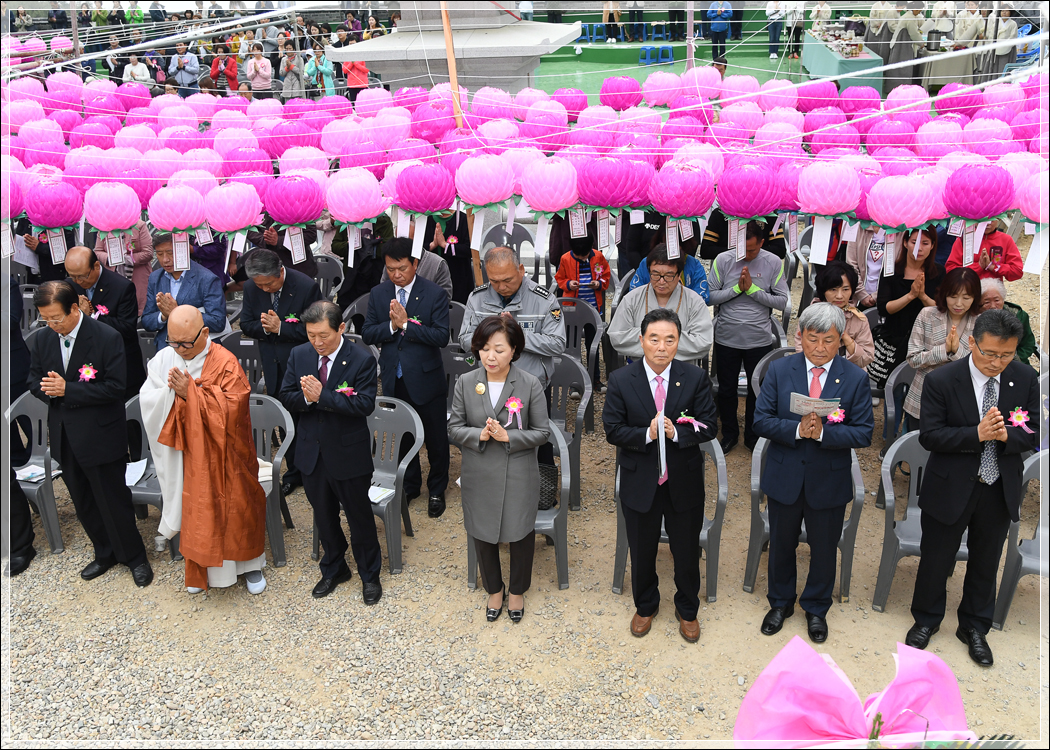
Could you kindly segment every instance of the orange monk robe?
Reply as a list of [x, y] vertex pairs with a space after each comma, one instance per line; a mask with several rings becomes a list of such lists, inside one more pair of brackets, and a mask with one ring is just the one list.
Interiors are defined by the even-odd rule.
[[186, 561], [185, 583], [187, 587], [208, 588], [207, 567], [222, 567], [225, 560], [242, 561], [257, 558], [264, 552], [266, 495], [258, 479], [258, 460], [252, 438], [249, 408], [250, 386], [241, 365], [233, 354], [220, 345], [211, 344], [200, 377], [189, 389], [186, 400], [176, 397], [158, 441], [183, 453], [184, 482], [180, 550]]

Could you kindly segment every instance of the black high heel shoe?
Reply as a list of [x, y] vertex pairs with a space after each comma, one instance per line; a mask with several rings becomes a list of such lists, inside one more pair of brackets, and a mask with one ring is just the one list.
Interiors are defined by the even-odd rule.
[[499, 609], [487, 608], [486, 611], [486, 617], [488, 622], [495, 622], [500, 616], [507, 599], [506, 588], [505, 583], [503, 586], [501, 603]]
[[522, 620], [525, 610], [524, 599], [523, 597], [521, 609], [513, 610], [510, 609], [508, 603], [508, 614], [512, 622], [516, 624]]

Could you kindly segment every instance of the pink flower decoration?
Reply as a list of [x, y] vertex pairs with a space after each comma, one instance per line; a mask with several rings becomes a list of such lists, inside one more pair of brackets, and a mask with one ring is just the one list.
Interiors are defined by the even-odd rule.
[[1020, 427], [1030, 434], [1034, 434], [1034, 431], [1025, 424], [1030, 420], [1029, 413], [1018, 406], [1014, 411], [1010, 412], [1009, 419], [1011, 426]]
[[509, 427], [516, 416], [518, 429], [522, 429], [521, 412], [524, 405], [522, 401], [516, 397], [509, 397], [504, 405], [510, 415], [507, 422], [502, 426]]
[[837, 408], [836, 410], [828, 414], [827, 418], [829, 423], [840, 423], [844, 422], [845, 418], [845, 412], [841, 408]]
[[99, 371], [90, 364], [84, 364], [79, 370], [79, 382], [87, 382], [95, 379]]
[[701, 427], [706, 429], [707, 425], [688, 415], [683, 411], [680, 416], [675, 420], [679, 424], [689, 424], [693, 426], [695, 432], [699, 432]]
[[96, 308], [96, 317], [110, 314], [108, 308], [104, 305], [97, 305]]

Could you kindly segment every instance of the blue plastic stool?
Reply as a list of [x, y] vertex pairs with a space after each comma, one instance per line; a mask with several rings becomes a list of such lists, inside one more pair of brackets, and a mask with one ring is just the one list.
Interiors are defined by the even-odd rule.
[[591, 42], [590, 31], [590, 25], [586, 23], [581, 23], [581, 34], [576, 40], [577, 43], [582, 42]]
[[673, 47], [669, 46], [659, 46], [659, 54], [658, 63], [661, 64], [667, 63], [668, 64], [673, 64], [674, 60]]
[[654, 23], [652, 26], [652, 32], [650, 40], [654, 41], [658, 39], [666, 41], [667, 39], [667, 24], [662, 23], [658, 24]]
[[606, 33], [605, 24], [601, 23], [595, 23], [592, 25], [591, 40], [592, 43], [602, 42], [606, 41]]
[[656, 47], [652, 46], [641, 46], [639, 53], [639, 65], [651, 65], [657, 63], [656, 53], [657, 51]]

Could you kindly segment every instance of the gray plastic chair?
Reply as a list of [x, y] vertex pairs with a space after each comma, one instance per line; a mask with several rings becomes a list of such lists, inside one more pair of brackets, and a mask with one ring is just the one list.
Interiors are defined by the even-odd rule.
[[772, 362], [796, 354], [795, 347], [781, 347], [766, 354], [756, 365], [752, 375], [751, 384], [751, 388], [757, 398], [760, 393], [761, 384]]
[[[1050, 576], [1050, 561], [1040, 553], [1040, 541], [1046, 539], [1048, 534], [1048, 505], [1044, 498], [1037, 498], [1039, 502], [1039, 522], [1032, 539], [1018, 541], [1020, 524], [1014, 521], [1010, 526], [1005, 566], [995, 605], [992, 627], [998, 630], [1002, 630], [1008, 614], [1019, 580], [1026, 575], [1037, 574], [1045, 578]], [[1028, 483], [1033, 480], [1040, 480], [1041, 474], [1046, 471], [1050, 462], [1045, 451], [1030, 456], [1024, 465], [1023, 480], [1024, 484], [1023, 495], [1027, 493]]]
[[[607, 378], [617, 369], [625, 364], [625, 358], [614, 349], [607, 331], [602, 335], [602, 351], [606, 366], [606, 374]], [[630, 284], [636, 272], [632, 270], [624, 279], [617, 281], [618, 285], [608, 306], [608, 321], [612, 321], [618, 306], [623, 296], [629, 291]]]
[[350, 332], [357, 333], [361, 333], [363, 329], [363, 323], [365, 319], [370, 295], [366, 293], [354, 300], [343, 312], [343, 320], [347, 325]]
[[[519, 259], [523, 257], [523, 247], [527, 244], [534, 250], [534, 268], [531, 280], [537, 283], [541, 282], [538, 276], [540, 259], [539, 254], [535, 252], [535, 241], [534, 237], [527, 227], [520, 223], [515, 222], [510, 235], [505, 232], [505, 221], [496, 224], [487, 229], [481, 247], [482, 257], [490, 249], [494, 247], [511, 247], [517, 252]], [[543, 258], [545, 270], [544, 280], [548, 283], [553, 278], [549, 262]]]
[[363, 336], [359, 334], [351, 333], [345, 333], [344, 336], [352, 341], [357, 345], [367, 349], [372, 356], [376, 359], [377, 363], [380, 357], [380, 350], [375, 346], [364, 343]]
[[[906, 360], [895, 367], [888, 377], [884, 390], [883, 404], [884, 408], [884, 451], [888, 449], [898, 437], [903, 408], [903, 403], [911, 384], [914, 379], [915, 371]], [[904, 385], [904, 391], [899, 404], [895, 392], [897, 387]]]
[[[382, 500], [371, 504], [374, 515], [383, 519], [386, 539], [390, 574], [399, 574], [403, 571], [401, 525], [403, 520], [406, 536], [414, 537], [406, 495], [403, 486], [404, 476], [410, 462], [419, 452], [424, 442], [422, 421], [408, 403], [395, 398], [377, 397], [375, 411], [368, 418], [369, 429], [372, 433], [372, 448], [373, 474], [370, 486], [394, 490], [392, 494]], [[320, 545], [317, 527], [314, 520], [311, 558], [316, 561], [320, 558]], [[415, 442], [402, 460], [398, 461], [399, 449], [406, 435], [410, 435]]]
[[52, 478], [52, 473], [59, 469], [57, 462], [53, 462], [48, 444], [48, 406], [39, 400], [30, 392], [25, 392], [14, 401], [10, 408], [11, 424], [17, 420], [28, 438], [31, 449], [31, 458], [25, 465], [43, 466], [45, 478], [40, 482], [19, 481], [19, 484], [34, 508], [40, 516], [43, 529], [52, 553], [57, 554], [64, 551]]
[[[872, 605], [872, 610], [884, 612], [897, 566], [900, 560], [907, 556], [920, 556], [921, 528], [921, 511], [918, 505], [924, 472], [930, 453], [919, 444], [919, 431], [913, 431], [902, 436], [888, 448], [880, 470], [881, 475], [878, 496], [883, 500], [885, 509], [885, 528], [882, 553]], [[909, 483], [907, 504], [904, 519], [895, 520], [896, 499], [892, 481], [896, 470], [903, 462], [909, 465]], [[964, 533], [956, 561], [968, 560], [967, 534]]]
[[325, 254], [315, 254], [314, 258], [317, 268], [317, 272], [315, 277], [320, 289], [323, 298], [330, 300], [334, 300], [344, 280], [344, 273], [341, 259]]
[[449, 308], [450, 345], [459, 346], [459, 335], [466, 312], [465, 304], [450, 300]]
[[[567, 530], [568, 504], [566, 500], [570, 493], [570, 480], [565, 468], [568, 452], [568, 448], [561, 432], [552, 421], [550, 426], [551, 434], [549, 441], [553, 446], [555, 455], [561, 458], [561, 466], [558, 482], [558, 501], [556, 506], [546, 510], [538, 510], [535, 528], [535, 533], [546, 537], [549, 545], [554, 546], [555, 550], [559, 589], [567, 589], [569, 585], [568, 565]], [[467, 584], [469, 589], [474, 590], [477, 586], [477, 572], [478, 568], [473, 536], [467, 534], [468, 561], [467, 572]]]
[[[252, 394], [263, 394], [268, 390], [265, 381], [260, 348], [257, 340], [243, 336], [241, 331], [236, 330], [221, 338], [217, 342], [235, 355], [245, 372], [252, 390]], [[275, 392], [280, 384], [274, 384]]]
[[33, 296], [37, 286], [36, 284], [21, 284], [19, 287], [22, 298], [22, 306], [23, 310], [20, 325], [23, 336], [36, 327], [40, 316], [33, 302]]
[[446, 419], [450, 418], [456, 383], [460, 376], [476, 369], [477, 364], [471, 352], [464, 353], [451, 346], [441, 348], [442, 361], [446, 379], [447, 388]]
[[[719, 561], [720, 538], [729, 491], [725, 458], [718, 441], [712, 440], [699, 445], [706, 457], [711, 459], [715, 465], [717, 478], [717, 496], [714, 517], [709, 519], [705, 514], [698, 545], [706, 554], [707, 602], [716, 602]], [[620, 502], [620, 475], [617, 461], [615, 488], [615, 501], [617, 512], [617, 531], [612, 590], [614, 594], [622, 594], [627, 560], [629, 550], [626, 533], [625, 521]], [[661, 528], [660, 544], [669, 544], [665, 528]]]
[[816, 292], [815, 281], [810, 268], [810, 264], [808, 260], [803, 258], [801, 262], [802, 268], [802, 283], [803, 283], [797, 315], [800, 316], [810, 304], [814, 302]]
[[[579, 361], [570, 357], [555, 358], [555, 371], [550, 383], [551, 399], [550, 419], [558, 426], [567, 444], [570, 464], [570, 486], [569, 505], [574, 510], [579, 510], [581, 506], [580, 471], [581, 446], [584, 428], [584, 416], [592, 401], [593, 390], [589, 376]], [[574, 392], [582, 393], [576, 412], [574, 429], [570, 431], [567, 424], [570, 396]]]
[[243, 297], [226, 301], [226, 317], [231, 325], [239, 320], [243, 307]]
[[[140, 480], [135, 485], [128, 487], [131, 491], [133, 504], [137, 506], [135, 511], [140, 518], [145, 518], [145, 510], [150, 506], [157, 508], [159, 512], [163, 512], [163, 498], [148, 438], [143, 423], [139, 395], [135, 395], [125, 403], [127, 423], [138, 425], [137, 433], [140, 439], [138, 454], [141, 458], [147, 460], [147, 465]], [[182, 559], [179, 549], [179, 536], [177, 533], [167, 544], [172, 561]]]
[[[266, 395], [253, 393], [249, 398], [250, 415], [253, 439], [259, 459], [272, 462], [271, 486], [267, 499], [266, 525], [275, 567], [283, 567], [286, 563], [286, 558], [282, 517], [289, 529], [295, 529], [288, 506], [281, 490], [281, 465], [294, 438], [295, 428], [291, 415], [277, 399]], [[280, 447], [273, 453], [274, 430], [282, 430], [284, 434]]]
[[156, 355], [157, 349], [155, 338], [155, 332], [148, 331], [138, 328], [137, 333], [144, 368], [148, 373], [148, 362]]
[[877, 305], [866, 309], [864, 312], [869, 324], [869, 328], [874, 329], [876, 326], [881, 324], [884, 320], [879, 311]]
[[[767, 549], [769, 540], [769, 527], [768, 512], [759, 508], [764, 495], [761, 489], [761, 477], [765, 466], [766, 454], [769, 442], [768, 438], [760, 438], [753, 453], [751, 476], [751, 525], [743, 591], [753, 593], [763, 549]], [[838, 546], [841, 553], [839, 601], [848, 603], [856, 538], [863, 507], [865, 494], [862, 474], [856, 452], [851, 449], [851, 474], [853, 482], [853, 501], [849, 516], [845, 519]], [[803, 521], [800, 543], [807, 543], [806, 529]]]
[[[587, 354], [586, 369], [593, 382], [600, 374], [600, 365], [598, 359], [598, 353], [605, 330], [605, 324], [596, 309], [587, 302], [576, 298], [558, 298], [566, 331], [566, 342], [565, 354], [583, 363], [583, 352], [586, 343], [585, 328], [589, 326], [595, 327], [595, 334]], [[594, 403], [589, 401], [585, 416], [585, 429], [589, 432], [594, 432]]]

